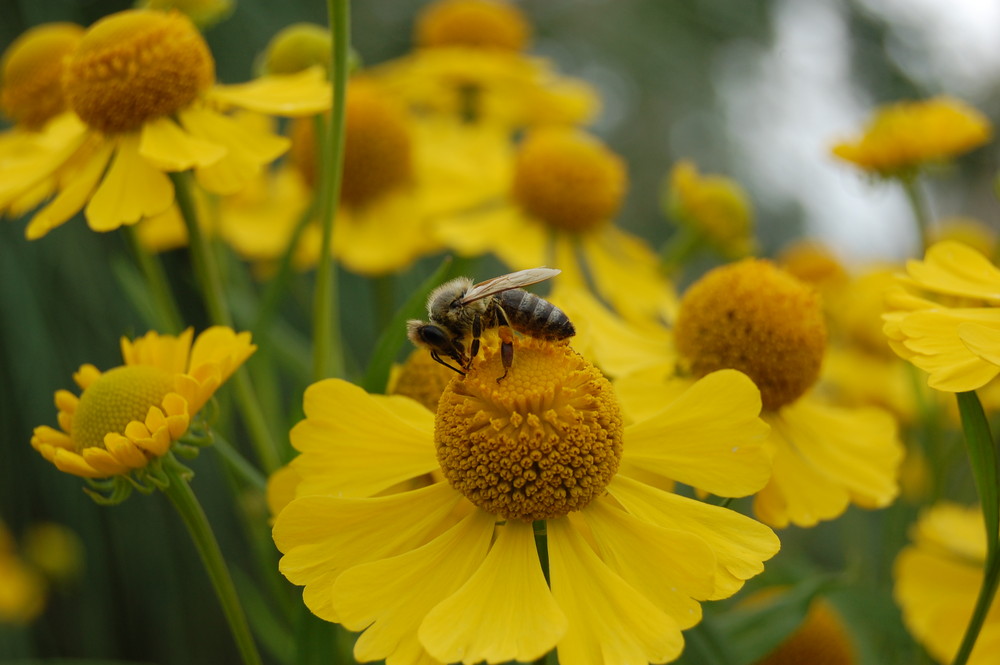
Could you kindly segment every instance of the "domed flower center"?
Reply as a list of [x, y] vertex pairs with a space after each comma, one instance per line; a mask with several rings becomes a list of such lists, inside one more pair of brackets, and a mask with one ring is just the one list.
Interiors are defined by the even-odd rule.
[[526, 212], [557, 228], [570, 231], [584, 231], [589, 230], [612, 218], [618, 211], [625, 191], [627, 179], [624, 162], [594, 138], [576, 130], [551, 128], [533, 132], [522, 142], [516, 157], [513, 190], [514, 198]]
[[441, 394], [453, 377], [458, 376], [455, 372], [437, 362], [426, 350], [417, 348], [413, 351], [396, 374], [392, 382], [391, 393], [409, 397], [419, 402], [432, 411], [436, 411]]
[[524, 16], [515, 6], [494, 0], [442, 0], [427, 7], [417, 19], [416, 32], [416, 42], [419, 47], [437, 47], [458, 46], [485, 49], [520, 51], [525, 49], [530, 38], [531, 28]]
[[50, 119], [67, 108], [62, 86], [62, 77], [65, 60], [81, 40], [84, 30], [81, 26], [69, 23], [52, 23], [38, 26], [27, 31], [12, 43], [5, 53], [2, 62], [2, 91], [0, 95], [0, 105], [11, 120], [31, 130], [38, 130]]
[[189, 104], [214, 81], [214, 62], [203, 38], [188, 18], [182, 14], [140, 10], [128, 10], [111, 15], [94, 24], [87, 32], [67, 65], [64, 77], [64, 89], [69, 104], [88, 125], [102, 132], [113, 133], [135, 130], [150, 119], [169, 115]]
[[105, 372], [83, 391], [74, 414], [70, 433], [78, 451], [91, 447], [104, 447], [104, 435], [113, 432], [122, 433], [130, 421], [144, 421], [150, 408], [161, 404], [165, 396], [175, 388], [172, 375], [159, 368], [147, 366], [123, 366]]
[[695, 375], [702, 376], [716, 370], [727, 368], [737, 369], [748, 375], [760, 389], [764, 408], [773, 410], [792, 402], [803, 394], [817, 380], [826, 344], [826, 330], [818, 294], [810, 287], [764, 260], [747, 259], [712, 270], [689, 288], [682, 299], [675, 329], [677, 347]]
[[496, 382], [503, 373], [497, 344], [488, 344], [465, 378], [451, 382], [442, 395], [437, 410], [435, 436], [439, 463], [449, 483], [476, 505], [504, 519], [529, 521], [556, 518], [583, 508], [600, 495], [618, 470], [622, 449], [622, 418], [611, 385], [600, 372], [565, 344], [526, 338], [517, 339], [513, 364], [506, 379]]
[[[355, 80], [350, 83], [346, 103], [344, 162], [342, 172], [341, 203], [353, 207], [362, 207], [377, 199], [382, 195], [411, 181], [413, 176], [411, 135], [407, 117], [404, 110], [391, 101], [377, 86], [368, 82]], [[311, 120], [297, 122], [293, 129], [291, 158], [309, 185], [315, 187], [317, 179], [317, 165], [313, 124]]]

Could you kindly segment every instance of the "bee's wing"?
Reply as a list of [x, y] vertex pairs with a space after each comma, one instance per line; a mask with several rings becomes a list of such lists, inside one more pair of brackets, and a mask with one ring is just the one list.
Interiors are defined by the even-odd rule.
[[479, 283], [472, 286], [461, 300], [461, 304], [466, 304], [500, 292], [533, 284], [549, 279], [560, 273], [560, 270], [543, 267], [523, 270], [496, 277]]

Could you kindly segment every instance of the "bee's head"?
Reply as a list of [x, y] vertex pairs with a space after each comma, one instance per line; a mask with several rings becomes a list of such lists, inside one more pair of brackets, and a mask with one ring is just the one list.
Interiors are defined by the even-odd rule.
[[447, 331], [437, 325], [413, 319], [407, 322], [407, 336], [414, 345], [450, 356], [453, 354], [453, 342]]

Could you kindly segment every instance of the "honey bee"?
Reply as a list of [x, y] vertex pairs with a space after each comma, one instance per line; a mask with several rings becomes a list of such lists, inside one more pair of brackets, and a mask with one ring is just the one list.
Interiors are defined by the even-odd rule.
[[[461, 374], [466, 374], [479, 350], [482, 331], [497, 327], [501, 340], [501, 361], [505, 371], [497, 383], [506, 377], [513, 361], [513, 337], [511, 329], [525, 335], [552, 341], [567, 339], [575, 334], [574, 326], [562, 310], [540, 297], [520, 288], [549, 279], [560, 273], [558, 269], [534, 268], [503, 275], [475, 284], [468, 277], [460, 277], [444, 283], [430, 293], [427, 303], [429, 322], [410, 320], [407, 324], [407, 335], [414, 344], [429, 349], [434, 360]], [[466, 341], [471, 335], [471, 340], [466, 351]], [[444, 359], [454, 360], [455, 366]]]

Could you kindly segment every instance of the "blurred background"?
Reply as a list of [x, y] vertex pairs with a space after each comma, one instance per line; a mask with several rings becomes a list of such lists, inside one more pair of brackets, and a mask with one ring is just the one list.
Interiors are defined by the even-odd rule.
[[[830, 144], [856, 134], [877, 104], [945, 93], [960, 97], [1000, 123], [1000, 4], [991, 0], [687, 0], [529, 0], [518, 3], [536, 26], [534, 53], [552, 59], [563, 74], [585, 79], [598, 88], [605, 106], [592, 129], [628, 162], [630, 189], [619, 223], [659, 247], [671, 233], [658, 204], [663, 178], [677, 159], [691, 158], [704, 172], [727, 174], [744, 184], [753, 202], [763, 254], [774, 254], [793, 238], [812, 237], [825, 241], [849, 265], [916, 255], [917, 241], [909, 211], [898, 188], [867, 180], [829, 154]], [[141, 335], [147, 328], [124, 292], [125, 246], [118, 234], [97, 235], [80, 223], [69, 223], [37, 243], [24, 240], [24, 220], [3, 220], [0, 233], [0, 518], [18, 544], [35, 524], [53, 522], [69, 527], [83, 543], [79, 572], [48, 590], [44, 610], [29, 626], [0, 625], [0, 661], [65, 658], [154, 663], [237, 663], [236, 652], [189, 538], [164, 496], [135, 496], [115, 508], [100, 508], [83, 494], [80, 479], [57, 472], [29, 446], [32, 427], [55, 423], [54, 390], [72, 387], [71, 374], [84, 362], [107, 368], [120, 364], [119, 337]], [[847, 600], [866, 664], [919, 662], [886, 591], [893, 550], [871, 551], [872, 542], [901, 542], [910, 514], [863, 514], [853, 509], [844, 518], [806, 533], [791, 527], [781, 534], [798, 558], [784, 564], [840, 572], [862, 556], [881, 557], [880, 576]], [[266, 507], [260, 494], [247, 494], [243, 505], [232, 506], [229, 476], [208, 450], [193, 462], [196, 486], [251, 612], [278, 614], [281, 605], [302, 611], [298, 591], [275, 579], [272, 587], [247, 582], [276, 569], [277, 554], [266, 545]], [[318, 0], [239, 0], [231, 17], [206, 32], [222, 83], [249, 80], [255, 59], [277, 29], [298, 21], [325, 23], [325, 5]], [[994, 182], [999, 166], [995, 143], [970, 155], [929, 186], [933, 216], [970, 215], [1000, 231]], [[425, 3], [420, 0], [353, 2], [353, 42], [364, 63], [376, 65], [409, 50], [414, 15]], [[88, 24], [130, 4], [103, 0], [0, 0], [0, 48], [30, 26], [52, 20]], [[344, 274], [344, 318], [349, 352], [356, 369], [364, 367], [373, 347], [369, 284]], [[183, 251], [164, 257], [172, 274], [180, 277], [186, 319], [200, 331], [206, 324]], [[302, 388], [293, 382], [273, 387], [268, 398], [289, 405], [290, 423], [271, 423], [281, 437], [296, 418]], [[419, 262], [400, 280], [399, 300], [433, 270], [438, 259]], [[291, 346], [307, 344], [307, 303], [288, 318], [301, 331]], [[278, 642], [308, 639], [286, 626], [266, 638]], [[247, 537], [244, 521], [255, 522], [265, 541]], [[849, 547], [827, 547], [835, 538]]]

